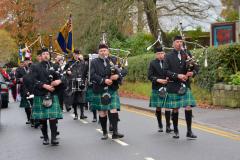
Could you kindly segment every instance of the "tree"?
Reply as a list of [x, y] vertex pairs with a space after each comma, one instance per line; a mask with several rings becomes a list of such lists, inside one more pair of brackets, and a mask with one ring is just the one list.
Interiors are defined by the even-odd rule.
[[18, 48], [16, 43], [14, 39], [12, 38], [11, 37], [10, 33], [9, 33], [5, 30], [1, 29], [0, 32], [0, 38], [1, 36], [0, 43], [0, 61], [1, 63], [5, 63], [10, 60], [13, 55], [13, 54], [17, 53], [17, 48]]
[[34, 34], [36, 30], [36, 28], [34, 16], [34, 4], [29, 0], [2, 0], [0, 3], [0, 16], [5, 22], [5, 26], [11, 33], [14, 38], [16, 38], [18, 44], [23, 44], [27, 41], [28, 41], [34, 37]]
[[239, 19], [238, 7], [240, 7], [240, 1], [238, 0], [222, 0], [222, 2], [225, 7], [225, 9], [223, 9], [221, 15], [225, 20], [226, 21], [235, 21]]
[[197, 0], [189, 0], [185, 1], [181, 0], [164, 0], [160, 1], [156, 0], [142, 0], [144, 4], [144, 10], [146, 14], [149, 29], [154, 37], [157, 38], [159, 28], [162, 33], [164, 43], [165, 42], [167, 41], [166, 36], [166, 35], [163, 30], [163, 25], [158, 21], [163, 17], [170, 17], [172, 16], [185, 17], [189, 16], [195, 19], [201, 20], [206, 19], [209, 15], [207, 11], [215, 7], [211, 1], [209, 0], [204, 0], [200, 2]]

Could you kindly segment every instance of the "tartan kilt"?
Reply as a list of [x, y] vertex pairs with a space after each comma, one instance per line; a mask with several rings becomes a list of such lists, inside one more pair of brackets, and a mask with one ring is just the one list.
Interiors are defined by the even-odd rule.
[[103, 111], [114, 109], [120, 110], [120, 101], [119, 96], [117, 91], [109, 90], [109, 94], [111, 95], [111, 103], [107, 105], [103, 105], [101, 102], [101, 98], [102, 94], [100, 92], [99, 94], [93, 93], [92, 100], [92, 104], [91, 102], [92, 108], [92, 110], [96, 110]]
[[30, 108], [31, 106], [30, 107], [30, 103], [26, 98], [25, 96], [24, 98], [22, 97], [20, 102], [20, 106], [18, 107], [23, 108]]
[[92, 87], [88, 87], [87, 90], [86, 94], [86, 98], [87, 102], [91, 103], [92, 101], [93, 94], [93, 90]]
[[152, 107], [156, 108], [156, 107], [160, 108], [164, 108], [164, 103], [166, 99], [167, 98], [161, 98], [159, 95], [159, 91], [154, 89], [153, 88], [150, 99], [150, 103], [149, 106]]
[[51, 107], [47, 108], [46, 108], [42, 105], [43, 97], [39, 96], [35, 96], [34, 98], [32, 110], [32, 118], [35, 119], [48, 119], [52, 118], [61, 119], [63, 118], [62, 111], [59, 102], [58, 97], [59, 96], [55, 95], [53, 97], [53, 103]]
[[196, 103], [195, 98], [194, 98], [190, 89], [187, 89], [187, 90], [186, 94], [182, 95], [180, 95], [173, 93], [168, 93], [168, 95], [166, 101], [164, 105], [164, 108], [181, 108], [181, 107], [183, 108], [187, 106], [195, 107], [196, 105]]

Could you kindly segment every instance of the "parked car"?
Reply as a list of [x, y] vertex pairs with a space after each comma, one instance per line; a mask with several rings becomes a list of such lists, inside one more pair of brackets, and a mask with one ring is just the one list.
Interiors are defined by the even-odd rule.
[[1, 73], [0, 75], [0, 88], [1, 102], [1, 108], [6, 108], [8, 107], [9, 99], [9, 93], [8, 82], [6, 82]]

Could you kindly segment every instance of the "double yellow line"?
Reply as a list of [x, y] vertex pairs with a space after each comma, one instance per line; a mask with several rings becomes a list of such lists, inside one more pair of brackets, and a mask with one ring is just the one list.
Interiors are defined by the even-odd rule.
[[[234, 140], [240, 141], [240, 134], [236, 134], [229, 132], [214, 128], [210, 127], [209, 127], [205, 125], [195, 123], [194, 122], [192, 127], [199, 130], [209, 133], [213, 134], [227, 138]], [[153, 113], [150, 111], [141, 110], [133, 107], [123, 106], [122, 105], [122, 110], [123, 110], [134, 113], [148, 117], [152, 118], [156, 118], [155, 117], [154, 113]], [[185, 121], [180, 119], [179, 121], [179, 125], [186, 126]]]

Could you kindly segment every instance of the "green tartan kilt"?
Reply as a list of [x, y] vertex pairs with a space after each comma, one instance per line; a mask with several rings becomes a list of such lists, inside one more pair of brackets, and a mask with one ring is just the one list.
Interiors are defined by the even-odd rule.
[[168, 93], [168, 95], [166, 101], [164, 105], [164, 108], [179, 108], [188, 106], [195, 107], [196, 105], [196, 103], [195, 98], [194, 98], [190, 89], [188, 89], [186, 93], [187, 94], [181, 95], [180, 95], [172, 93]]
[[99, 94], [93, 93], [92, 100], [92, 104], [91, 102], [92, 108], [92, 110], [107, 111], [105, 110], [118, 109], [119, 111], [120, 107], [120, 101], [119, 96], [117, 91], [109, 90], [109, 94], [111, 95], [111, 103], [107, 105], [103, 105], [101, 102], [101, 98], [102, 94], [101, 93]]
[[150, 99], [150, 103], [149, 106], [152, 107], [156, 108], [156, 107], [160, 108], [164, 108], [164, 106], [165, 98], [161, 98], [159, 95], [159, 91], [154, 89], [153, 88]]
[[86, 94], [86, 98], [87, 102], [91, 103], [92, 101], [93, 94], [93, 90], [92, 87], [88, 87]]
[[27, 101], [26, 97], [22, 97], [20, 102], [20, 106], [18, 107], [23, 108], [30, 108], [30, 104], [28, 100]]
[[53, 97], [53, 103], [51, 107], [47, 108], [46, 108], [42, 105], [43, 97], [39, 96], [35, 96], [33, 101], [32, 114], [32, 118], [35, 119], [52, 119], [50, 118], [62, 119], [63, 117], [61, 108], [59, 102], [58, 97], [59, 96], [55, 95]]

